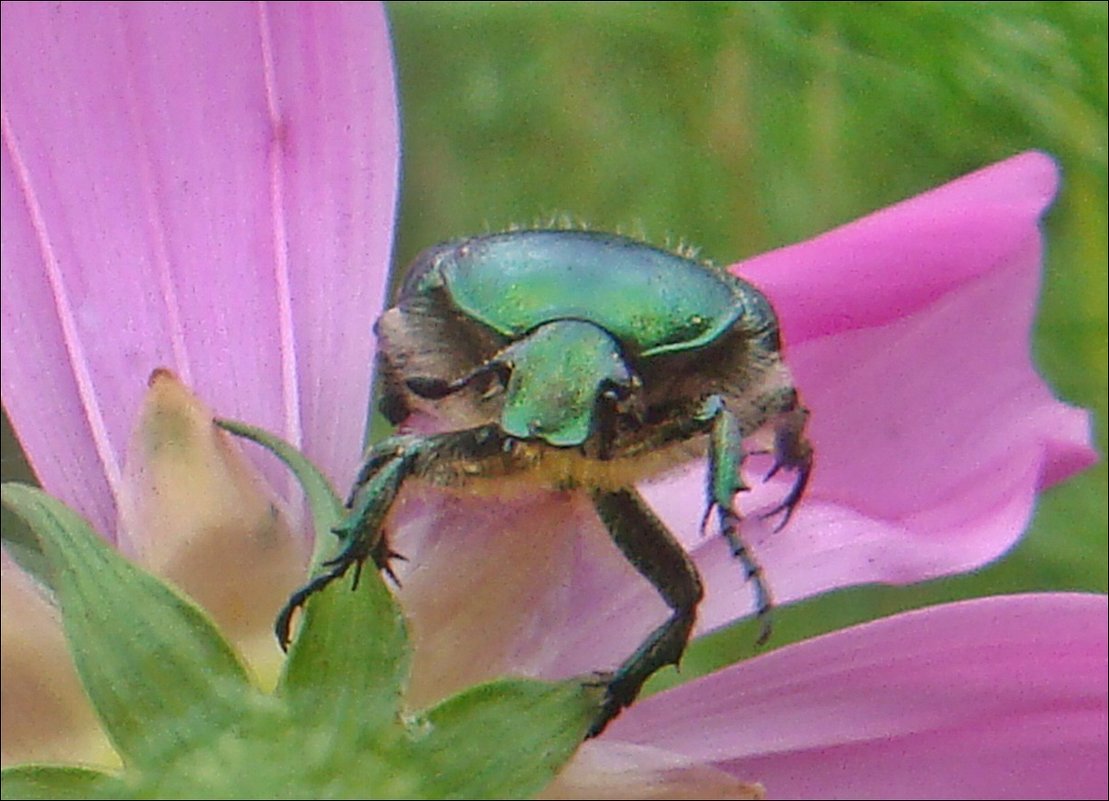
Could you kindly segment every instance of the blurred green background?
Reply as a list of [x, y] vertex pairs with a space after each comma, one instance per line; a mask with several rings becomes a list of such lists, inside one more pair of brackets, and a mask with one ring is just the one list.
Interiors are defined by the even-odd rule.
[[[726, 263], [802, 239], [1027, 148], [1047, 150], [1061, 162], [1063, 190], [1048, 219], [1048, 272], [1035, 340], [1036, 359], [1059, 396], [1094, 410], [1096, 443], [1106, 449], [1107, 4], [1103, 2], [957, 3], [720, 3], [443, 3], [422, 1], [389, 3], [398, 67], [404, 131], [404, 174], [397, 261], [404, 265], [421, 247], [455, 236], [562, 218], [645, 237], [657, 243], [688, 241], [715, 262]], [[865, 587], [835, 593], [778, 612], [774, 645], [912, 607], [959, 598], [1027, 590], [1107, 590], [1107, 473], [1103, 464], [1045, 495], [1025, 540], [1003, 560], [977, 573], [905, 588]], [[750, 653], [755, 634], [743, 624], [695, 643], [683, 668], [683, 680]], [[655, 679], [655, 689], [676, 679], [672, 671]]]

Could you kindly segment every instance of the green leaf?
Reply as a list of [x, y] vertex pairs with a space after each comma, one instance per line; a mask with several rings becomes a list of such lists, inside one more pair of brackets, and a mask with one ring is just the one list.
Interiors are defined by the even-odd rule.
[[[372, 564], [363, 571], [357, 591], [351, 591], [351, 577], [336, 581], [309, 599], [300, 629], [293, 642], [277, 692], [287, 699], [304, 725], [318, 724], [343, 737], [354, 738], [362, 731], [397, 719], [402, 692], [409, 673], [410, 654], [404, 617], [397, 603]], [[340, 521], [343, 509], [325, 477], [295, 448], [263, 430], [232, 421], [218, 421], [219, 425], [270, 450], [290, 468], [302, 486], [311, 507], [316, 531], [315, 564], [334, 554], [339, 544], [331, 529]]]
[[352, 733], [365, 727], [368, 721], [383, 723], [396, 717], [409, 672], [410, 652], [404, 619], [391, 594], [373, 568], [364, 572], [356, 592], [350, 590], [349, 578], [334, 582], [310, 600], [299, 634], [292, 646], [278, 690], [306, 721], [313, 720]]
[[76, 513], [36, 488], [11, 483], [2, 486], [2, 502], [34, 529], [51, 564], [55, 588], [62, 611], [63, 624], [79, 676], [110, 738], [130, 766], [155, 768], [164, 764], [172, 755], [210, 738], [213, 731], [230, 725], [244, 714], [244, 698], [254, 692], [237, 657], [202, 610], [155, 578], [132, 565], [109, 546]]
[[525, 798], [543, 789], [576, 751], [598, 711], [604, 694], [600, 686], [573, 680], [554, 684], [526, 679], [505, 679], [473, 687], [444, 701], [426, 714], [428, 736], [415, 745], [425, 767], [424, 797], [443, 798]]
[[58, 800], [121, 797], [124, 793], [124, 787], [118, 779], [108, 774], [83, 767], [43, 765], [27, 765], [5, 769], [0, 776], [0, 799], [31, 799]]

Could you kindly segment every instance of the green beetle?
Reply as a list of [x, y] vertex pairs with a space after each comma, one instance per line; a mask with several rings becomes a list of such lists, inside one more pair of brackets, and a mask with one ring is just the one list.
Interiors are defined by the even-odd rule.
[[612, 674], [604, 674], [606, 700], [590, 733], [595, 735], [637, 696], [645, 681], [662, 666], [678, 663], [690, 636], [703, 587], [694, 564], [634, 488], [636, 484], [708, 453], [705, 523], [715, 509], [721, 532], [754, 588], [765, 639], [771, 599], [759, 566], [740, 537], [735, 497], [742, 489], [743, 439], [763, 430], [773, 434], [773, 474], [783, 467], [797, 472], [791, 490], [767, 515], [783, 514], [783, 526], [804, 492], [812, 465], [812, 450], [803, 433], [807, 416], [781, 357], [778, 324], [770, 304], [755, 288], [726, 272], [628, 238], [588, 231], [530, 230], [474, 237], [433, 247], [415, 259], [395, 303], [376, 323], [382, 413], [396, 425], [418, 412], [435, 417], [444, 432], [429, 435], [401, 434], [384, 440], [370, 449], [347, 504], [350, 514], [336, 531], [344, 546], [322, 574], [292, 596], [276, 623], [279, 640], [287, 645], [291, 614], [313, 594], [355, 566], [355, 579], [367, 558], [390, 575], [391, 550], [382, 524], [405, 481], [413, 476], [452, 488], [495, 481], [586, 492], [616, 545], [662, 597], [673, 612]]

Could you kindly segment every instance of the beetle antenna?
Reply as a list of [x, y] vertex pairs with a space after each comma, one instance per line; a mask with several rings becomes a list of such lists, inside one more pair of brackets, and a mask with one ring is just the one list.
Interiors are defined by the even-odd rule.
[[439, 378], [418, 376], [408, 378], [405, 382], [409, 390], [420, 397], [429, 400], [438, 400], [464, 389], [477, 379], [492, 374], [496, 375], [503, 383], [507, 381], [508, 367], [501, 361], [490, 361], [481, 365], [470, 372], [455, 380], [449, 382]]
[[462, 387], [454, 387], [451, 383], [438, 378], [426, 377], [412, 377], [405, 381], [409, 390], [420, 397], [429, 400], [436, 400], [446, 397]]

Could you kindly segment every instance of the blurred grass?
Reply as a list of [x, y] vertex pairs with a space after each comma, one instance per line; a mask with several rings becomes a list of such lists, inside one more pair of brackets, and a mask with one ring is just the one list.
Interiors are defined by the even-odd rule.
[[[1059, 159], [1064, 175], [1062, 192], [1048, 219], [1048, 264], [1034, 348], [1039, 366], [1062, 398], [1093, 410], [1097, 446], [1106, 453], [1107, 6], [1104, 2], [876, 3], [445, 3], [391, 2], [404, 128], [404, 179], [397, 257], [403, 265], [422, 247], [446, 238], [563, 216], [663, 243], [683, 241], [700, 246], [703, 255], [722, 264], [801, 239], [1028, 148], [1044, 149]], [[1105, 463], [1045, 495], [1028, 535], [1008, 557], [977, 573], [905, 588], [867, 587], [843, 591], [779, 611], [775, 645], [929, 602], [1023, 590], [1107, 590], [1107, 477]], [[741, 627], [706, 638], [694, 646], [682, 672], [684, 679], [749, 653], [754, 635]], [[656, 688], [676, 679], [660, 676]]]

